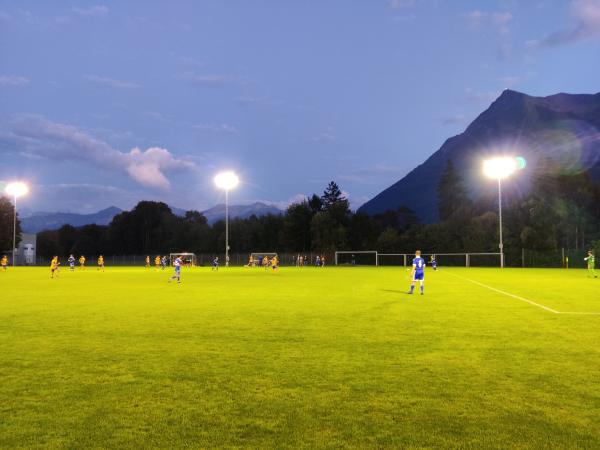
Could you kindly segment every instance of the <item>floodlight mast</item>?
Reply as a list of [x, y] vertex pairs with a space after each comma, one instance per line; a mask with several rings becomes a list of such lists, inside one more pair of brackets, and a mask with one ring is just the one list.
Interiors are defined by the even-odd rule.
[[229, 190], [234, 189], [239, 183], [239, 178], [235, 173], [231, 171], [226, 171], [228, 172], [223, 172], [216, 175], [214, 180], [217, 187], [225, 190], [225, 217], [226, 239], [225, 261], [225, 265], [229, 267], [229, 234], [228, 223], [229, 219], [228, 208], [228, 204]]
[[503, 247], [503, 234], [502, 211], [502, 179], [506, 179], [516, 171], [517, 167], [517, 162], [515, 158], [509, 157], [497, 157], [487, 160], [485, 160], [483, 166], [483, 173], [489, 178], [497, 180], [498, 184], [499, 225], [499, 241], [500, 263], [502, 269], [505, 265]]
[[13, 182], [6, 185], [5, 191], [8, 195], [13, 197], [14, 201], [13, 233], [12, 264], [13, 268], [15, 266], [16, 238], [16, 232], [17, 210], [17, 198], [28, 193], [28, 187], [25, 183], [21, 182]]

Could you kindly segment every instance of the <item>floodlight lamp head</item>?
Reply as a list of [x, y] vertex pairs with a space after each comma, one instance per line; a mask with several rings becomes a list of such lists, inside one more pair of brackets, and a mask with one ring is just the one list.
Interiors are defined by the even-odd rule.
[[239, 183], [239, 178], [234, 172], [230, 171], [226, 171], [218, 174], [215, 176], [214, 181], [217, 187], [222, 189], [229, 190], [234, 189]]
[[6, 194], [15, 198], [20, 197], [27, 194], [29, 189], [28, 188], [28, 187], [25, 183], [21, 182], [12, 182], [7, 185], [5, 189]]
[[512, 157], [496, 157], [484, 161], [483, 166], [483, 171], [486, 176], [492, 179], [499, 180], [505, 179], [512, 175], [516, 171], [518, 167], [518, 163], [516, 159]]

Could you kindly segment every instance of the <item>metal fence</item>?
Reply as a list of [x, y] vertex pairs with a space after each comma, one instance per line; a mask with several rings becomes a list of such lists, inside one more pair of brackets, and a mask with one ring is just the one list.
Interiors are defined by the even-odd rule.
[[[541, 251], [525, 249], [514, 252], [506, 252], [505, 257], [505, 263], [507, 267], [539, 268], [559, 268], [563, 267], [576, 268], [585, 268], [587, 263], [583, 260], [586, 255], [586, 250], [559, 249], [552, 251]], [[335, 252], [319, 253], [315, 252], [295, 253], [278, 253], [280, 265], [285, 266], [293, 266], [297, 265], [298, 256], [302, 256], [306, 266], [315, 266], [316, 255], [325, 256], [326, 266], [335, 266]], [[105, 266], [144, 266], [146, 255], [105, 255]], [[472, 256], [469, 261], [470, 267], [483, 266], [498, 267], [498, 258], [494, 256]], [[438, 261], [439, 265], [458, 266], [465, 266], [465, 255], [445, 256], [439, 252]], [[225, 260], [224, 253], [204, 253], [196, 254], [198, 266], [209, 266], [217, 255], [222, 265]], [[387, 266], [404, 265], [404, 254], [386, 256], [382, 254], [378, 265]], [[242, 266], [248, 264], [249, 254], [243, 253], [230, 253], [230, 266]], [[97, 262], [97, 255], [87, 255], [86, 265], [95, 266]], [[50, 259], [48, 258], [36, 257], [36, 265], [50, 265]], [[360, 265], [374, 265], [374, 258], [369, 254], [369, 260]], [[60, 257], [61, 265], [66, 265], [68, 256], [64, 255]], [[156, 255], [149, 255], [152, 266]], [[75, 255], [77, 260], [79, 255]]]

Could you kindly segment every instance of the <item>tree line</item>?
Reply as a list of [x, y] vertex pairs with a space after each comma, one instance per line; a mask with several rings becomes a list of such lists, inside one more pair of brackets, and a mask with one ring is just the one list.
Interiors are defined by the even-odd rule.
[[[372, 216], [351, 210], [338, 185], [332, 180], [321, 195], [314, 195], [291, 205], [280, 215], [230, 219], [230, 240], [231, 252], [247, 253], [257, 251], [300, 252], [329, 252], [337, 250], [374, 250], [387, 253], [402, 253], [421, 248], [430, 253], [453, 252], [498, 252], [498, 227], [497, 196], [474, 196], [468, 192], [464, 180], [449, 160], [438, 185], [439, 223], [421, 224], [416, 214], [410, 208], [402, 207]], [[543, 160], [538, 163], [527, 195], [506, 196], [504, 208], [504, 240], [507, 257], [520, 255], [522, 248], [543, 251], [556, 251], [563, 248], [584, 250], [600, 238], [600, 183], [594, 182], [586, 172], [567, 173], [551, 160]], [[164, 254], [175, 251], [184, 251], [196, 253], [223, 253], [225, 245], [225, 224], [222, 219], [209, 226], [206, 218], [198, 211], [187, 211], [184, 216], [175, 215], [165, 203], [141, 200], [132, 210], [117, 214], [108, 226], [88, 225], [77, 228], [67, 224], [56, 230], [38, 233], [38, 255], [44, 257], [73, 254], [95, 255]], [[0, 205], [0, 243], [5, 239], [6, 217], [12, 217], [10, 202], [2, 201]]]

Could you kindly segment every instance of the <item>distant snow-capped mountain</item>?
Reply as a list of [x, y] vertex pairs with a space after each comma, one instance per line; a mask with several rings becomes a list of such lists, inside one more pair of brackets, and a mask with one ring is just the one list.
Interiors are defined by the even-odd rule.
[[[44, 230], [55, 230], [66, 224], [78, 227], [91, 224], [104, 225], [108, 225], [116, 215], [124, 211], [117, 207], [112, 206], [98, 212], [90, 214], [84, 214], [57, 212], [36, 212], [29, 210], [19, 210], [22, 230], [27, 233], [37, 233]], [[261, 216], [272, 214], [278, 215], [282, 214], [282, 210], [274, 206], [259, 202], [248, 205], [229, 205], [229, 214], [230, 218], [247, 218], [252, 215]], [[201, 212], [205, 215], [209, 224], [216, 222], [225, 218], [225, 205], [220, 204]], [[180, 208], [170, 207], [174, 214], [181, 216], [185, 215], [186, 210]]]

